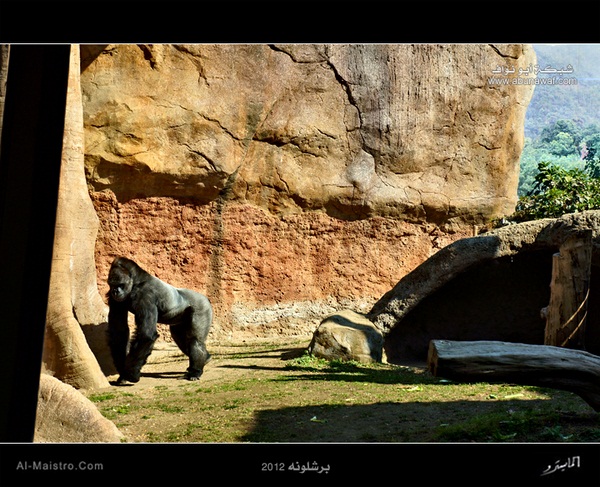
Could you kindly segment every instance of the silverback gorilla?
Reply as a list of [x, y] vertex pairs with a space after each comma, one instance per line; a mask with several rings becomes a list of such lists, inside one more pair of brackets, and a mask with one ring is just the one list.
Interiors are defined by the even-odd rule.
[[[191, 290], [174, 287], [149, 274], [133, 261], [123, 257], [116, 257], [112, 263], [108, 277], [110, 289], [108, 293], [109, 309], [108, 322], [109, 344], [115, 366], [120, 376], [115, 385], [125, 385], [129, 382], [139, 382], [141, 369], [152, 351], [154, 343], [158, 337], [157, 323], [170, 325], [171, 335], [182, 352], [189, 357], [189, 367], [185, 376], [189, 380], [198, 380], [203, 373], [203, 369], [210, 356], [204, 344], [212, 322], [213, 314], [211, 304], [206, 296]], [[127, 352], [129, 340], [129, 328], [127, 323], [128, 311], [135, 315], [136, 332]]]

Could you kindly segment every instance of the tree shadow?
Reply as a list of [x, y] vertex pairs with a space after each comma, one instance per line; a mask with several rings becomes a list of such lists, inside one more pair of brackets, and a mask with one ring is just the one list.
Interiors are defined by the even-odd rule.
[[224, 353], [215, 353], [214, 356], [221, 358], [266, 358], [270, 359], [275, 358], [274, 356], [279, 353], [281, 360], [288, 360], [302, 356], [306, 351], [306, 347], [283, 347], [285, 348], [271, 349], [264, 349], [253, 351], [242, 351], [240, 352], [236, 351]]
[[282, 375], [272, 380], [279, 381], [332, 381], [355, 382], [367, 382], [377, 384], [430, 384], [439, 383], [440, 379], [433, 376], [428, 372], [425, 366], [396, 366], [391, 369], [387, 367], [379, 367], [375, 365], [363, 365], [356, 362], [333, 361], [322, 367], [309, 365], [287, 364], [281, 367], [273, 367], [257, 365], [240, 365], [226, 364], [219, 367], [240, 369], [281, 371]]
[[[256, 412], [253, 428], [241, 440], [253, 442], [520, 442], [600, 441], [600, 417], [580, 397], [568, 392], [539, 387], [526, 386], [544, 393], [547, 398], [536, 399], [468, 400], [431, 401], [424, 395], [413, 402], [400, 402], [386, 401], [369, 404], [321, 404], [261, 410]], [[361, 383], [388, 385], [401, 384], [407, 387], [443, 383], [458, 384], [432, 375], [425, 366], [383, 366], [342, 361], [322, 362], [296, 360], [279, 367], [224, 365], [225, 367], [281, 371], [270, 381], [298, 384], [305, 382], [317, 383], [314, 394], [318, 394], [318, 382]], [[345, 400], [351, 403], [353, 398], [349, 395]]]
[[[241, 440], [250, 442], [334, 442], [338, 443], [385, 442], [395, 443], [418, 442], [446, 443], [451, 442], [543, 442], [592, 441], [600, 439], [600, 430], [597, 415], [591, 412], [577, 414], [553, 411], [545, 398], [527, 401], [511, 400], [493, 402], [471, 401], [429, 402], [425, 401], [404, 403], [385, 402], [363, 405], [319, 405], [288, 407], [278, 409], [257, 411], [253, 428]], [[584, 431], [590, 431], [586, 439]]]
[[142, 372], [141, 377], [161, 379], [169, 379], [178, 378], [185, 379], [185, 375], [184, 372], [178, 371], [161, 371], [157, 372]]

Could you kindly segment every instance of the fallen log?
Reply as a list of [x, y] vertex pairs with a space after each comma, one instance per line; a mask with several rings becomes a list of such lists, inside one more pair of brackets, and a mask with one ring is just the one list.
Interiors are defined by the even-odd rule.
[[600, 357], [584, 351], [569, 349], [546, 345], [534, 345], [493, 341], [466, 341], [432, 340], [429, 347], [428, 358], [428, 366], [431, 374], [456, 381], [467, 382], [502, 382], [537, 386], [565, 390], [580, 395], [595, 411], [600, 412]]

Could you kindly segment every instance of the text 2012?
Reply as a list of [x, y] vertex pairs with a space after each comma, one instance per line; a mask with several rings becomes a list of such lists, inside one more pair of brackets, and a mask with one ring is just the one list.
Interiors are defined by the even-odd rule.
[[277, 463], [263, 462], [262, 464], [261, 471], [266, 472], [270, 472], [283, 471], [287, 470], [284, 463], [280, 462], [281, 463]]
[[282, 462], [278, 462], [274, 463], [270, 462], [263, 462], [261, 471], [266, 472], [278, 472], [289, 471], [303, 474], [309, 472], [320, 473], [329, 473], [331, 468], [330, 465], [322, 466], [315, 461], [311, 462], [306, 462], [306, 464], [298, 462], [293, 462], [286, 466], [286, 464]]

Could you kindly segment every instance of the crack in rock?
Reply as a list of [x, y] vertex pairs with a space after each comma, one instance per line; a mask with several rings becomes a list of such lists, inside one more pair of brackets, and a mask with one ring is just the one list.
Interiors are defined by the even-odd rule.
[[516, 56], [508, 54], [506, 54], [500, 51], [500, 50], [497, 46], [493, 44], [489, 44], [490, 47], [499, 55], [504, 58], [514, 59], [515, 60], [519, 59], [520, 56]]

